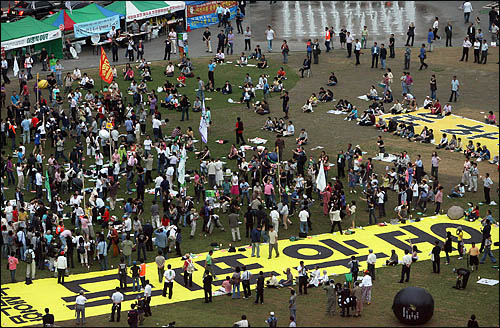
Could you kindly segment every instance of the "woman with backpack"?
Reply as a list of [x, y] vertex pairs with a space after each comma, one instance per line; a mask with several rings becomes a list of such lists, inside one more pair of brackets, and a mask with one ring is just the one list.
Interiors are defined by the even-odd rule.
[[82, 266], [88, 266], [89, 261], [88, 260], [88, 251], [90, 244], [89, 242], [85, 240], [83, 236], [79, 236], [77, 239], [77, 253], [79, 254], [80, 262]]

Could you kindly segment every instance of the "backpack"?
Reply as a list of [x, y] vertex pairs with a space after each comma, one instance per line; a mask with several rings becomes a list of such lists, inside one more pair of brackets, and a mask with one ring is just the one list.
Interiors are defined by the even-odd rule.
[[138, 317], [138, 311], [134, 309], [128, 312], [128, 324], [132, 327], [137, 325]]
[[356, 259], [355, 261], [352, 261], [352, 266], [351, 271], [354, 272], [359, 272], [359, 263]]
[[84, 244], [80, 244], [80, 245], [77, 250], [78, 253], [80, 254], [84, 254], [85, 252]]
[[33, 261], [33, 251], [31, 250], [30, 252], [30, 249], [27, 253], [26, 258], [25, 256], [25, 261], [27, 264], [31, 264]]
[[277, 320], [274, 316], [269, 323], [269, 327], [272, 328], [278, 327], [277, 326]]
[[384, 202], [387, 202], [388, 200], [388, 195], [386, 191], [382, 192], [384, 193]]

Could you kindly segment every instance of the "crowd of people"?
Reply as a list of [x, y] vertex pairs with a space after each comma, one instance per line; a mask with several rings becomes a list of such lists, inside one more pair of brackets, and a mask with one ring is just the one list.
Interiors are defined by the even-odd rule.
[[[175, 272], [165, 261], [169, 256], [182, 257], [184, 286], [191, 286], [194, 266], [190, 253], [181, 251], [183, 231], [189, 231], [189, 239], [212, 235], [215, 228], [226, 231], [221, 215], [228, 212], [228, 232], [234, 242], [245, 240], [252, 246], [252, 256], [260, 257], [261, 243], [269, 243], [268, 259], [278, 255], [279, 230], [295, 229], [300, 237], [306, 237], [313, 229], [311, 209], [316, 203], [330, 223], [330, 234], [356, 228], [360, 201], [366, 202], [370, 226], [386, 219], [405, 222], [415, 215], [425, 215], [430, 204], [435, 205], [434, 214], [441, 214], [446, 192], [439, 180], [439, 157], [436, 152], [428, 159], [402, 152], [384, 174], [374, 172], [374, 162], [387, 154], [382, 134], [375, 141], [379, 155], [373, 158], [351, 143], [332, 156], [323, 151], [316, 157], [306, 153], [305, 147], [310, 141], [306, 129], [297, 129], [289, 118], [290, 98], [285, 87], [286, 73], [282, 66], [273, 77], [261, 74], [255, 86], [248, 72], [243, 78], [239, 101], [261, 115], [270, 115], [268, 99], [275, 91], [282, 100], [284, 117], [268, 117], [262, 129], [276, 133], [274, 147], [248, 146], [243, 136], [243, 122], [239, 117], [235, 126], [236, 143], [231, 145], [227, 159], [235, 162], [236, 169], [228, 172], [221, 158], [212, 154], [208, 145], [199, 150], [193, 128], [183, 131], [178, 126], [166, 133], [169, 120], [162, 108], [182, 112], [181, 121], [189, 120], [189, 112], [200, 112], [209, 131], [212, 124], [210, 107], [204, 105], [206, 92], [219, 92], [225, 95], [236, 94], [238, 89], [228, 81], [216, 85], [215, 72], [227, 66], [224, 51], [232, 56], [234, 36], [227, 8], [219, 6], [216, 12], [222, 27], [215, 56], [208, 65], [208, 79], [200, 78], [187, 54], [180, 56], [178, 64], [170, 61], [170, 53], [175, 51], [175, 39], [166, 38], [165, 82], [155, 90], [146, 84], [152, 80], [152, 68], [145, 58], [142, 39], [136, 47], [133, 39], [128, 40], [127, 55], [134, 62], [134, 50], [140, 58], [135, 68], [128, 62], [120, 75], [113, 66], [113, 83], [95, 92], [95, 81], [77, 68], [62, 78], [62, 65], [57, 61], [55, 71], [47, 75], [48, 93], [36, 85], [30, 95], [31, 65], [26, 65], [27, 75], [21, 70], [19, 94], [13, 90], [2, 126], [2, 147], [6, 147], [9, 138], [12, 155], [2, 150], [2, 188], [14, 188], [14, 199], [8, 199], [2, 192], [2, 201], [5, 205], [2, 217], [2, 257], [7, 259], [12, 282], [16, 282], [16, 270], [20, 260], [26, 262], [26, 285], [31, 284], [38, 270], [50, 270], [62, 285], [65, 277], [76, 265], [91, 270], [108, 270], [110, 258], [119, 259], [118, 274], [120, 285], [111, 296], [112, 305], [111, 321], [119, 320], [128, 275], [133, 279], [133, 291], [142, 291], [128, 313], [129, 324], [141, 324], [151, 313], [152, 284], [146, 278], [146, 261], [155, 259], [159, 283], [165, 281], [162, 296], [172, 298]], [[425, 127], [417, 135], [413, 124], [380, 117], [386, 113], [399, 114], [414, 111], [421, 107], [436, 115], [450, 115], [453, 98], [456, 103], [460, 84], [455, 75], [451, 81], [451, 97], [443, 107], [437, 97], [436, 75], [430, 76], [430, 94], [420, 106], [412, 93], [413, 79], [407, 66], [401, 77], [402, 97], [398, 100], [393, 91], [393, 72], [386, 66], [387, 50], [375, 41], [371, 51], [373, 68], [378, 68], [379, 57], [384, 71], [380, 85], [382, 97], [373, 84], [366, 96], [371, 103], [362, 114], [345, 96], [335, 104], [333, 88], [340, 82], [332, 71], [325, 86], [310, 96], [302, 108], [303, 113], [312, 113], [319, 103], [328, 103], [362, 126], [371, 126], [408, 140], [435, 144], [436, 148], [465, 153], [466, 157], [461, 182], [449, 192], [448, 197], [465, 197], [467, 192], [478, 192], [478, 181], [483, 183], [485, 205], [496, 205], [489, 194], [494, 183], [488, 172], [480, 176], [477, 161], [499, 162], [485, 145], [463, 144], [460, 136], [443, 134], [439, 143], [435, 142], [434, 131]], [[272, 274], [266, 282], [263, 272], [258, 273], [255, 304], [263, 303], [264, 288], [290, 288], [290, 327], [296, 322], [296, 291], [291, 287], [297, 284], [299, 295], [307, 294], [307, 288], [323, 288], [327, 295], [327, 313], [334, 314], [338, 305], [343, 316], [360, 316], [365, 304], [371, 304], [371, 289], [375, 280], [375, 255], [370, 249], [365, 271], [354, 256], [348, 264], [352, 280], [338, 284], [317, 267], [310, 271], [301, 260], [299, 267], [286, 269], [281, 280]], [[246, 299], [251, 296], [249, 269], [236, 267], [232, 276], [227, 276], [217, 293], [240, 298], [240, 282]], [[357, 60], [369, 41], [366, 25], [356, 41], [344, 27], [339, 33], [341, 49], [346, 47], [349, 58], [353, 47]], [[496, 223], [490, 212], [483, 220], [483, 239], [480, 250], [469, 249], [472, 265], [482, 252], [481, 264], [490, 256], [492, 262], [490, 225]], [[263, 70], [270, 65], [258, 44], [251, 55], [242, 54], [237, 62], [240, 70], [255, 61], [255, 66]], [[211, 251], [207, 254], [203, 283], [206, 303], [212, 302], [212, 282], [216, 277]], [[387, 265], [402, 264], [402, 275], [408, 282], [411, 263], [418, 259], [418, 251], [414, 245], [400, 261], [394, 251]], [[306, 43], [307, 56], [301, 69], [303, 77], [319, 60], [320, 46], [317, 39]], [[85, 324], [85, 294], [83, 289], [76, 298], [77, 323]], [[193, 104], [182, 91], [188, 78], [196, 77], [197, 92]], [[465, 214], [467, 220], [479, 220], [480, 207], [471, 203]], [[245, 8], [239, 7], [236, 20], [238, 32], [250, 37], [250, 32], [241, 26]], [[333, 48], [334, 29], [326, 27], [325, 45], [327, 54]], [[199, 166], [189, 168], [189, 179], [182, 168], [188, 156], [199, 160]], [[429, 34], [430, 44], [439, 39], [437, 17]], [[265, 32], [270, 52], [275, 34], [270, 25]], [[281, 47], [283, 63], [287, 64], [289, 48], [285, 40]], [[410, 24], [406, 51], [413, 46], [414, 27]], [[209, 29], [202, 35], [208, 52], [212, 52]], [[451, 236], [442, 236], [447, 239], [443, 246], [449, 264]], [[326, 176], [326, 187], [319, 189], [316, 179], [320, 173]], [[385, 210], [390, 197], [397, 197], [397, 208]], [[389, 58], [394, 58], [394, 34], [388, 44]], [[274, 328], [278, 320], [272, 311], [266, 324]], [[490, 111], [486, 123], [498, 125], [496, 116]], [[292, 158], [284, 158], [285, 142], [292, 151]], [[456, 245], [463, 256], [463, 231]], [[235, 325], [249, 327], [245, 314]], [[131, 83], [125, 90], [119, 88], [118, 79]], [[494, 20], [490, 25], [491, 35], [499, 34]], [[424, 43], [419, 57], [426, 68]], [[256, 90], [263, 90], [263, 100], [257, 101]], [[486, 63], [487, 44], [485, 49], [479, 62]], [[346, 193], [360, 197], [349, 202]], [[240, 221], [245, 228], [245, 235], [240, 234]], [[433, 250], [435, 262], [440, 252]], [[47, 320], [54, 320], [46, 309]], [[479, 30], [483, 44], [487, 41]]]

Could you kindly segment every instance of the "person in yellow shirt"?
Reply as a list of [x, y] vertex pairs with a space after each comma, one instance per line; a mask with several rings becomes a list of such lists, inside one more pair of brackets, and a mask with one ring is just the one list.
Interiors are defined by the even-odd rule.
[[458, 260], [459, 260], [463, 259], [463, 252], [464, 248], [463, 237], [463, 231], [460, 225], [458, 228], [457, 226], [457, 231], [456, 231], [458, 242], [457, 241], [458, 245], [457, 246], [459, 254]]
[[476, 247], [475, 243], [472, 243], [471, 247], [468, 252], [470, 258], [469, 262], [471, 266], [471, 270], [473, 273], [474, 269], [474, 265], [476, 267], [476, 271], [478, 270], [479, 260], [478, 256], [479, 256], [480, 253], [478, 248]]

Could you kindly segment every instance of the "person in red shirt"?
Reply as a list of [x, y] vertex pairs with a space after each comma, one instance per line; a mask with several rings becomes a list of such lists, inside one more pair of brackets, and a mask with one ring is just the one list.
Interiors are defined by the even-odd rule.
[[180, 83], [176, 86], [179, 87], [184, 87], [186, 86], [185, 81], [186, 81], [186, 77], [182, 72], [181, 74], [177, 79], [178, 83]]
[[14, 283], [16, 282], [15, 275], [18, 263], [19, 263], [19, 261], [15, 256], [15, 252], [11, 252], [10, 256], [8, 258], [8, 268], [10, 272], [11, 276], [11, 282]]
[[246, 144], [243, 137], [243, 129], [244, 131], [243, 123], [240, 117], [237, 117], [237, 121], [235, 130], [236, 134], [236, 144], [239, 144], [239, 140], [241, 140], [241, 144], [244, 145]]
[[431, 110], [431, 113], [437, 115], [442, 115], [442, 107], [439, 101], [439, 99], [437, 99], [434, 105]]
[[284, 67], [280, 67], [280, 68], [277, 73], [277, 76], [279, 80], [285, 79], [286, 73], [283, 68]]

